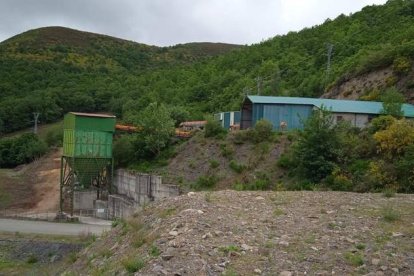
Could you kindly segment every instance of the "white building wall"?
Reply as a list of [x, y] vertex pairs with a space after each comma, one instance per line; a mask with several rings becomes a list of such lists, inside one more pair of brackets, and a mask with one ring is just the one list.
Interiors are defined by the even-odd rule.
[[341, 120], [345, 121], [349, 121], [353, 127], [354, 126], [357, 127], [362, 128], [366, 127], [369, 122], [369, 115], [365, 114], [345, 113], [341, 113], [335, 112], [334, 114], [333, 112], [334, 122], [335, 123], [337, 123], [341, 121]]

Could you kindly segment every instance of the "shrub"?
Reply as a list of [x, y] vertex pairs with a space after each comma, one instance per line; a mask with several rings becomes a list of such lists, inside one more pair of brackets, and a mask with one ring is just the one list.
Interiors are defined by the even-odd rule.
[[0, 140], [0, 167], [14, 167], [18, 165], [30, 162], [37, 158], [46, 153], [47, 149], [46, 143], [39, 139], [37, 135], [31, 133], [27, 133], [15, 138], [5, 138]]
[[208, 118], [207, 122], [205, 126], [204, 135], [206, 138], [209, 137], [224, 138], [227, 133], [227, 129], [226, 131], [221, 125], [220, 122], [216, 120], [213, 118]]
[[349, 177], [343, 172], [339, 169], [337, 168], [333, 170], [333, 172], [325, 179], [324, 183], [327, 187], [333, 190], [340, 191], [348, 191], [352, 190], [353, 184]]
[[396, 74], [401, 75], [405, 75], [411, 71], [411, 60], [406, 57], [399, 57], [395, 59], [393, 63], [393, 69]]
[[63, 130], [60, 128], [55, 128], [50, 130], [46, 133], [45, 140], [45, 141], [49, 147], [55, 146], [60, 147], [58, 146], [62, 146], [63, 140]]
[[378, 151], [386, 157], [391, 160], [403, 155], [407, 146], [414, 144], [414, 127], [412, 123], [404, 119], [395, 121], [385, 130], [379, 131], [374, 134], [374, 138], [378, 144]]
[[210, 168], [214, 169], [218, 167], [219, 167], [219, 162], [216, 160], [211, 160], [209, 161], [210, 165]]
[[272, 123], [264, 119], [262, 119], [257, 122], [256, 122], [253, 133], [252, 137], [251, 137], [254, 143], [259, 143], [265, 141], [271, 141], [273, 137], [274, 132], [273, 131], [273, 127]]
[[26, 262], [29, 264], [33, 264], [38, 262], [38, 261], [37, 257], [31, 254], [28, 258]]
[[358, 253], [346, 252], [344, 255], [346, 260], [352, 265], [355, 266], [360, 266], [364, 264], [364, 260], [362, 256]]
[[238, 164], [235, 160], [231, 160], [230, 164], [229, 165], [231, 169], [237, 173], [239, 173], [243, 172], [246, 168], [246, 166], [241, 164]]
[[396, 120], [393, 116], [389, 115], [383, 115], [378, 117], [377, 117], [372, 120], [368, 129], [368, 131], [372, 134], [378, 131], [387, 129], [389, 126], [393, 124]]
[[251, 138], [253, 131], [252, 129], [248, 129], [246, 130], [241, 130], [233, 132], [234, 133], [232, 137], [233, 137], [233, 143], [238, 145], [243, 144], [251, 140]]
[[128, 135], [124, 135], [114, 141], [113, 148], [113, 154], [115, 165], [118, 167], [125, 167], [129, 165], [134, 159], [134, 151], [135, 153], [132, 137]]
[[195, 184], [193, 184], [193, 188], [196, 190], [213, 189], [216, 184], [218, 181], [218, 177], [214, 175], [207, 175], [203, 176], [200, 176], [197, 180]]
[[229, 159], [234, 155], [234, 151], [233, 147], [227, 144], [220, 144], [221, 155], [226, 158]]
[[130, 258], [132, 259], [127, 259], [122, 262], [123, 265], [126, 270], [130, 273], [134, 273], [138, 271], [144, 267], [145, 265], [145, 261], [140, 258]]
[[288, 169], [293, 168], [295, 167], [295, 163], [291, 155], [292, 154], [287, 153], [283, 153], [279, 158], [277, 161], [277, 165], [282, 168], [284, 169]]
[[387, 206], [382, 209], [382, 218], [387, 222], [393, 222], [399, 220], [401, 216], [401, 214], [396, 210], [390, 206]]
[[381, 99], [383, 102], [383, 106], [382, 113], [387, 115], [391, 115], [398, 118], [403, 117], [404, 113], [402, 109], [402, 105], [405, 101], [405, 97], [394, 87], [392, 87], [387, 89]]
[[236, 182], [233, 186], [234, 189], [239, 191], [248, 190], [252, 191], [263, 190], [267, 190], [270, 188], [271, 184], [270, 178], [267, 174], [262, 172], [258, 172], [255, 180], [251, 182], [245, 183]]
[[397, 179], [394, 175], [393, 171], [393, 165], [380, 160], [378, 161], [370, 161], [369, 166], [365, 179], [366, 185], [365, 190], [357, 190], [360, 192], [367, 191], [371, 191], [375, 192], [382, 191], [386, 187], [398, 187]]
[[395, 196], [395, 190], [390, 188], [387, 188], [383, 190], [383, 196], [387, 198], [390, 198]]
[[398, 179], [401, 185], [399, 186], [401, 187], [400, 191], [410, 193], [414, 192], [414, 169], [413, 171], [414, 165], [414, 144], [411, 144], [405, 148], [405, 152], [403, 156], [395, 163], [396, 170], [398, 177]]

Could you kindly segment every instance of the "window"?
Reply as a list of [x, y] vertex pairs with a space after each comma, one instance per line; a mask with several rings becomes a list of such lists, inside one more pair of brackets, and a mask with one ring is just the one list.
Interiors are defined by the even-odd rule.
[[343, 117], [344, 116], [336, 116], [336, 121], [339, 122], [344, 120]]

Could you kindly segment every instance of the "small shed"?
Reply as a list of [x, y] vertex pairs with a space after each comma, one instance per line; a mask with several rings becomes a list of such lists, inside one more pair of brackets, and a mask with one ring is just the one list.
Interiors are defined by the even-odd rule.
[[220, 122], [223, 128], [228, 129], [229, 129], [234, 126], [240, 124], [241, 112], [239, 111], [231, 111], [227, 112], [222, 112], [214, 114], [214, 118]]
[[[364, 128], [371, 119], [381, 114], [383, 107], [382, 102], [340, 100], [313, 98], [290, 97], [254, 96], [247, 96], [244, 100], [241, 112], [241, 129], [246, 129], [254, 126], [258, 120], [263, 119], [270, 121], [273, 125], [274, 129], [279, 129], [282, 125], [287, 129], [302, 129], [305, 121], [311, 115], [313, 110], [325, 107], [333, 113], [335, 123], [344, 120], [350, 121], [354, 126]], [[404, 112], [404, 116], [408, 118], [414, 118], [414, 106], [410, 104], [404, 104], [402, 108]]]

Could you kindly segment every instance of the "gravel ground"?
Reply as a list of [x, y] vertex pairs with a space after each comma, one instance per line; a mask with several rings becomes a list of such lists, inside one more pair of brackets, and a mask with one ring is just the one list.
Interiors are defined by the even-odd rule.
[[414, 195], [398, 195], [388, 199], [379, 194], [364, 194], [333, 192], [250, 192], [220, 191], [212, 192], [192, 193], [149, 205], [126, 224], [120, 225], [83, 252], [78, 260], [67, 270], [86, 275], [96, 271], [102, 274], [125, 274], [131, 260], [137, 260], [133, 270], [138, 270], [135, 275], [300, 275], [414, 275]]
[[6, 239], [4, 240], [0, 240], [1, 256], [1, 260], [23, 261], [25, 262], [29, 260], [29, 258], [34, 258], [33, 261], [41, 263], [49, 263], [59, 261], [65, 256], [72, 252], [78, 252], [85, 246], [81, 244], [76, 244], [56, 242], [43, 241], [25, 240], [14, 240]]

